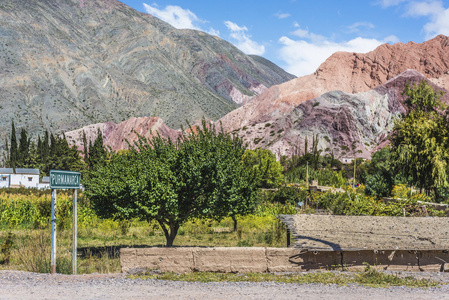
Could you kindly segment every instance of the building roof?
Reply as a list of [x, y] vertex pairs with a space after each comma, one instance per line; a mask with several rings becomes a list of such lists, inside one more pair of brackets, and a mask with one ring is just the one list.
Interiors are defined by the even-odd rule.
[[279, 215], [279, 219], [288, 227], [296, 240], [292, 246], [303, 249], [321, 251], [354, 250], [449, 250], [449, 217], [411, 217], [355, 216], [313, 215], [299, 214], [297, 215]]
[[50, 177], [49, 176], [46, 176], [42, 177], [41, 183], [50, 183]]
[[13, 168], [0, 168], [0, 174], [17, 174], [34, 175], [39, 175], [39, 169], [32, 169], [16, 168], [16, 172], [14, 173]]

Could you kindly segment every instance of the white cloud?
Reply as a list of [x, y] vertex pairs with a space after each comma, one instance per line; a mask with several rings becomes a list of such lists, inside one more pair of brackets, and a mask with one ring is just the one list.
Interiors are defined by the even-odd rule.
[[407, 11], [407, 15], [417, 17], [422, 16], [429, 17], [430, 21], [424, 25], [424, 30], [427, 39], [432, 38], [439, 34], [449, 35], [449, 8], [444, 8], [443, 2], [439, 1], [427, 1], [425, 2], [414, 2], [410, 4]]
[[304, 29], [298, 28], [300, 29], [295, 30], [292, 34], [301, 38], [309, 38], [310, 36], [309, 31]]
[[291, 16], [289, 13], [283, 13], [279, 12], [274, 15], [279, 19], [283, 19], [287, 18]]
[[229, 30], [233, 32], [239, 32], [248, 31], [247, 27], [245, 26], [241, 27], [235, 23], [234, 23], [230, 21], [225, 21], [224, 23]]
[[391, 36], [386, 36], [388, 37], [384, 38], [383, 42], [388, 43], [396, 43], [400, 42], [399, 38], [398, 37], [394, 35], [389, 35]]
[[353, 24], [349, 26], [348, 25], [348, 30], [349, 28], [350, 32], [359, 32], [361, 27], [362, 28], [372, 29], [376, 27], [371, 23], [367, 22], [357, 22]]
[[[381, 41], [374, 39], [370, 39], [358, 37], [351, 40], [337, 43], [329, 40], [322, 36], [307, 32], [307, 36], [305, 36], [311, 40], [294, 40], [285, 36], [281, 37], [279, 41], [282, 45], [280, 52], [280, 57], [285, 63], [285, 69], [289, 72], [298, 76], [303, 76], [313, 73], [329, 56], [338, 51], [365, 53], [373, 50], [384, 42], [390, 42], [398, 39], [394, 36], [389, 36], [387, 40]], [[300, 34], [304, 34], [304, 32], [300, 32]]]
[[192, 12], [188, 9], [183, 9], [182, 7], [169, 5], [163, 9], [159, 9], [156, 4], [150, 5], [143, 3], [143, 5], [147, 13], [152, 15], [168, 23], [178, 29], [192, 29], [204, 31], [210, 34], [219, 36], [219, 31], [212, 28], [208, 30], [204, 30], [201, 25], [208, 22], [199, 18]]
[[265, 47], [256, 42], [252, 40], [250, 35], [247, 34], [248, 28], [245, 26], [242, 27], [230, 21], [225, 21], [224, 23], [229, 30], [231, 31], [230, 36], [235, 42], [234, 44], [242, 51], [247, 54], [263, 55], [265, 52]]
[[430, 21], [424, 25], [423, 30], [427, 39], [430, 39], [434, 37], [439, 34], [449, 35], [449, 8], [445, 8], [445, 2], [440, 0], [418, 0], [420, 1], [412, 0], [381, 0], [376, 3], [385, 8], [398, 5], [402, 3], [406, 3], [405, 7], [405, 16], [420, 17], [427, 17]]
[[382, 0], [377, 3], [381, 5], [381, 6], [385, 8], [387, 7], [399, 5], [399, 4], [408, 1], [406, 0]]

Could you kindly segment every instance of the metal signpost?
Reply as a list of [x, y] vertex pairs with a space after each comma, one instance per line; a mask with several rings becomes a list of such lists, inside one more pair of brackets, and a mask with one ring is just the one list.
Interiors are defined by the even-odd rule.
[[51, 274], [56, 274], [56, 197], [56, 189], [73, 189], [73, 230], [72, 253], [72, 270], [74, 275], [76, 274], [77, 258], [77, 191], [80, 187], [81, 172], [79, 172], [56, 170], [50, 170], [51, 205], [51, 271], [50, 269]]

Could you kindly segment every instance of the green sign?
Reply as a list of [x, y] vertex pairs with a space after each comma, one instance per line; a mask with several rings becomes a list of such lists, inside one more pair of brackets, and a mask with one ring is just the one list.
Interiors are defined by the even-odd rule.
[[79, 189], [80, 187], [81, 172], [66, 171], [58, 170], [50, 170], [50, 188], [53, 189]]

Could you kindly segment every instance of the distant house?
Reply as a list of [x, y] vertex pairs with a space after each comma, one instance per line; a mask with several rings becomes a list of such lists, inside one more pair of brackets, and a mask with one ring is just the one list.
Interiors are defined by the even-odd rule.
[[17, 188], [21, 187], [30, 188], [39, 188], [39, 169], [28, 169], [16, 168], [15, 174], [12, 168], [0, 168], [0, 188]]
[[341, 162], [345, 164], [351, 164], [353, 162], [354, 158], [355, 157], [344, 157], [340, 159]]
[[50, 189], [50, 177], [48, 176], [44, 176], [41, 181], [38, 185], [38, 189]]

